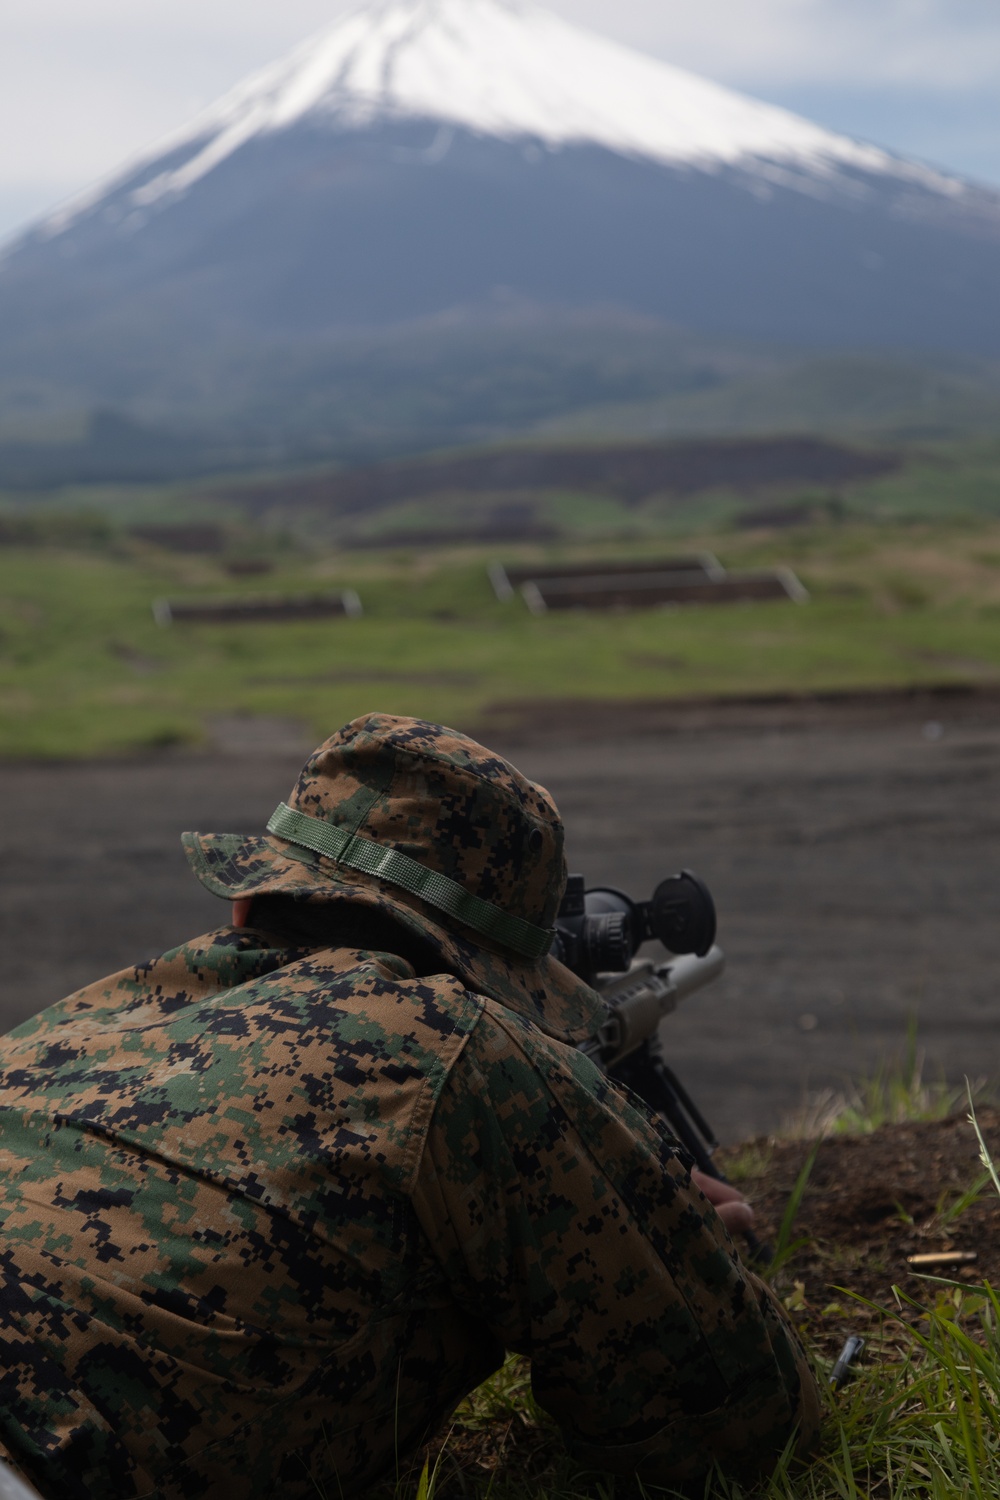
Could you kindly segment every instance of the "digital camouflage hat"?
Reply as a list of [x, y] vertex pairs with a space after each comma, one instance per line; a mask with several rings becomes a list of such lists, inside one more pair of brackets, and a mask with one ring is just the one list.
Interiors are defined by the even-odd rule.
[[578, 1040], [596, 1031], [605, 1011], [599, 996], [548, 953], [566, 877], [562, 825], [551, 797], [500, 757], [455, 731], [419, 720], [372, 714], [347, 724], [309, 758], [287, 803], [280, 804], [262, 836], [183, 834], [183, 842], [194, 871], [209, 890], [228, 899], [281, 893], [312, 902], [354, 903], [387, 911], [407, 930], [436, 944], [447, 968], [475, 990], [500, 1001], [564, 1040]]

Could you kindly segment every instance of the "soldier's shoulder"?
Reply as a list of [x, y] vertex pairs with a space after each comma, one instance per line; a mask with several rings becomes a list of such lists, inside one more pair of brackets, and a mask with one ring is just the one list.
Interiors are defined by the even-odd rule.
[[[314, 990], [326, 986], [344, 1011], [405, 1035], [417, 1030], [430, 1038], [469, 1034], [476, 1027], [491, 1002], [470, 990], [462, 979], [448, 972], [417, 976], [405, 961], [389, 954], [358, 950], [341, 950], [335, 954], [319, 952], [282, 972], [279, 982], [287, 989], [305, 986]], [[262, 988], [274, 983], [264, 980]]]
[[23, 1022], [10, 1034], [18, 1039], [34, 1037], [70, 1025], [83, 1024], [86, 1028], [109, 1024], [115, 1026], [127, 1017], [134, 1023], [168, 1019], [179, 1011], [219, 993], [244, 985], [303, 957], [303, 951], [274, 945], [259, 933], [227, 926], [187, 941], [91, 983]]
[[[475, 997], [480, 1012], [457, 1059], [441, 1114], [484, 1109], [510, 1118], [518, 1127], [529, 1114], [540, 1129], [556, 1112], [566, 1114], [587, 1137], [602, 1137], [609, 1119], [632, 1118], [632, 1112], [618, 1086], [598, 1069], [584, 1050], [549, 1033], [529, 1018], [491, 998]], [[641, 1128], [638, 1118], [631, 1123]]]

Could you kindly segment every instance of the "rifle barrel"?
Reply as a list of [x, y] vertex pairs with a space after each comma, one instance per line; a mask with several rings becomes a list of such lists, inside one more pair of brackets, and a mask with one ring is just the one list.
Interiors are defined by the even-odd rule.
[[625, 974], [601, 977], [597, 986], [609, 1005], [608, 1020], [599, 1034], [596, 1046], [586, 1046], [586, 1050], [599, 1057], [605, 1067], [613, 1066], [656, 1037], [660, 1022], [674, 1010], [678, 1003], [719, 976], [725, 967], [725, 957], [721, 948], [714, 946], [705, 956], [687, 955], [672, 957], [666, 964], [656, 964], [648, 959], [637, 959]]

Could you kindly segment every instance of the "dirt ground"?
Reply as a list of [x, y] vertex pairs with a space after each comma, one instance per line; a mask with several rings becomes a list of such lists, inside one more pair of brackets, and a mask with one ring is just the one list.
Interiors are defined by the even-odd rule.
[[[810, 1090], [840, 1086], [902, 1048], [909, 1020], [916, 1016], [928, 1075], [1000, 1077], [998, 882], [1000, 815], [1000, 699], [990, 695], [917, 695], [803, 702], [605, 708], [497, 706], [482, 734], [555, 793], [567, 824], [571, 865], [594, 883], [618, 885], [641, 897], [682, 865], [699, 871], [716, 893], [728, 973], [667, 1023], [670, 1059], [725, 1141], [773, 1130]], [[0, 1025], [6, 1027], [96, 976], [141, 959], [219, 922], [224, 909], [189, 877], [178, 841], [182, 829], [257, 831], [290, 788], [304, 749], [292, 732], [237, 721], [220, 727], [217, 753], [137, 761], [0, 766], [0, 932], [4, 954]]]
[[[871, 1135], [834, 1137], [821, 1141], [754, 1142], [755, 1171], [741, 1184], [754, 1203], [759, 1237], [774, 1247], [795, 1182], [816, 1150], [789, 1238], [802, 1242], [778, 1277], [798, 1323], [835, 1359], [847, 1332], [869, 1333], [881, 1319], [854, 1299], [863, 1298], [882, 1309], [896, 1308], [893, 1287], [917, 1304], [932, 1304], [945, 1282], [1000, 1287], [1000, 1198], [983, 1170], [978, 1139], [965, 1109], [944, 1120], [885, 1127]], [[1000, 1162], [1000, 1111], [979, 1105], [975, 1115], [992, 1158]], [[909, 1257], [959, 1252], [970, 1258], [963, 1263], [911, 1266]], [[918, 1321], [919, 1313], [902, 1302], [899, 1309], [909, 1321]]]

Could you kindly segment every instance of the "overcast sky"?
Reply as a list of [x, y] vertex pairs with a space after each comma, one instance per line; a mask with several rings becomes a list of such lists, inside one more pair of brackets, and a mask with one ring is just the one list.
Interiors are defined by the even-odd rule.
[[[551, 10], [691, 70], [806, 114], [823, 124], [1000, 186], [1000, 0], [548, 0]], [[0, 0], [0, 237], [149, 147], [251, 71], [285, 52], [347, 8], [336, 0]]]

